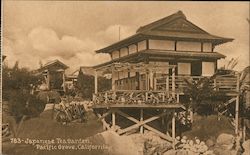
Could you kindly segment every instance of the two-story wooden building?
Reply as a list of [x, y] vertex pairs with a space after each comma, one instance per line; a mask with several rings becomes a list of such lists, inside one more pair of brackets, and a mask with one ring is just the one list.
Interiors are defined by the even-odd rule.
[[[181, 11], [178, 12], [139, 28], [134, 35], [119, 41], [102, 49], [97, 50], [96, 53], [107, 53], [111, 56], [111, 61], [95, 66], [96, 72], [96, 79], [94, 101], [94, 108], [97, 109], [106, 108], [110, 108], [110, 112], [103, 109], [103, 116], [100, 115], [104, 122], [106, 128], [110, 128], [109, 124], [105, 122], [105, 117], [112, 112], [111, 128], [115, 126], [116, 122], [115, 113], [125, 117], [136, 124], [118, 131], [118, 133], [122, 134], [130, 130], [140, 127], [142, 133], [144, 128], [155, 132], [165, 139], [169, 139], [160, 132], [154, 129], [146, 124], [161, 117], [165, 117], [169, 111], [172, 115], [172, 124], [174, 127], [176, 112], [184, 107], [180, 103], [180, 95], [183, 95], [183, 89], [185, 85], [183, 81], [184, 78], [198, 79], [207, 76], [211, 76], [217, 71], [217, 61], [225, 56], [216, 51], [216, 47], [222, 44], [232, 41], [234, 39], [216, 36], [209, 33], [189, 21]], [[217, 89], [229, 91], [237, 91], [237, 79], [233, 77], [222, 77], [213, 82]], [[112, 74], [112, 90], [108, 92], [97, 92], [97, 75], [109, 72]], [[138, 118], [133, 118], [123, 112], [124, 108], [134, 108], [140, 110]], [[156, 112], [156, 115], [144, 121], [143, 114], [148, 108], [161, 111]], [[174, 137], [175, 130], [172, 126], [172, 135]]]
[[[98, 65], [96, 68], [117, 62], [121, 63], [122, 62], [137, 63], [142, 62], [148, 64], [176, 65], [175, 75], [197, 76], [211, 76], [216, 72], [217, 66], [217, 61], [225, 56], [217, 52], [216, 51], [216, 46], [233, 40], [234, 39], [220, 37], [210, 34], [187, 20], [184, 14], [180, 10], [179, 12], [144, 26], [139, 28], [136, 33], [136, 34], [102, 49], [95, 51], [98, 53], [106, 53], [110, 54], [112, 60], [106, 63]], [[133, 72], [122, 71], [124, 72], [114, 72], [113, 77], [114, 85], [114, 89], [136, 89], [145, 90], [147, 86], [144, 74], [137, 75]], [[124, 84], [126, 80], [135, 88], [130, 88], [128, 84]], [[131, 77], [135, 77], [138, 76], [136, 86], [133, 84], [136, 80]], [[167, 68], [164, 73], [165, 74], [172, 73]], [[157, 89], [158, 87], [151, 83], [151, 88]], [[156, 73], [155, 78], [159, 77]]]

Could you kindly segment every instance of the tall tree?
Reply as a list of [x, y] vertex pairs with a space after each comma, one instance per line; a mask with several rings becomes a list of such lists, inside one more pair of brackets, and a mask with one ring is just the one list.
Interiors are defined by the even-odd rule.
[[[84, 99], [92, 99], [92, 96], [94, 92], [94, 76], [85, 74], [82, 74], [84, 73], [80, 71], [78, 76], [77, 83], [77, 87], [78, 91]], [[98, 92], [106, 91], [111, 89], [111, 79], [107, 79], [104, 77], [98, 77]]]
[[3, 93], [2, 92], [3, 97], [3, 101], [4, 100], [8, 101], [8, 105], [10, 109], [10, 113], [18, 119], [25, 115], [27, 115], [32, 116], [37, 115], [43, 110], [44, 104], [43, 102], [39, 100], [36, 96], [30, 94], [32, 89], [36, 86], [40, 84], [40, 78], [42, 77], [34, 75], [31, 71], [30, 71], [26, 68], [20, 68], [18, 64], [16, 61], [15, 66], [11, 68], [7, 66], [3, 66], [2, 79], [3, 83], [2, 87]]
[[94, 94], [94, 77], [90, 75], [82, 74], [84, 73], [80, 71], [77, 79], [77, 87], [79, 94], [80, 92], [81, 97], [83, 97], [85, 99], [91, 99], [92, 97], [93, 92]]

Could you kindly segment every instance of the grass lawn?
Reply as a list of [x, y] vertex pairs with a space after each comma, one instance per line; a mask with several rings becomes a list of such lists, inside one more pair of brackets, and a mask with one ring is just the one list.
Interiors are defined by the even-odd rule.
[[[104, 144], [104, 140], [101, 135], [96, 134], [102, 131], [102, 124], [99, 122], [97, 120], [93, 113], [89, 113], [90, 119], [87, 123], [74, 123], [63, 125], [51, 119], [51, 111], [47, 111], [42, 113], [39, 117], [24, 121], [18, 133], [17, 137], [23, 139], [29, 138], [32, 139], [53, 139], [57, 138], [68, 139], [66, 138], [75, 139], [80, 139], [78, 138], [84, 139], [89, 137], [91, 144]], [[96, 151], [80, 150], [55, 150], [49, 151], [39, 150], [35, 148], [35, 146], [24, 144], [19, 144], [3, 143], [3, 153], [9, 155], [79, 155], [91, 155], [106, 154], [103, 150]]]
[[194, 117], [194, 121], [192, 126], [192, 130], [188, 131], [182, 134], [190, 138], [198, 137], [199, 138], [202, 140], [210, 139], [214, 140], [222, 133], [226, 133], [234, 135], [234, 128], [230, 122], [229, 121], [227, 117], [224, 116], [223, 115], [219, 121], [218, 118], [216, 115], [207, 116], [203, 116], [195, 115]]

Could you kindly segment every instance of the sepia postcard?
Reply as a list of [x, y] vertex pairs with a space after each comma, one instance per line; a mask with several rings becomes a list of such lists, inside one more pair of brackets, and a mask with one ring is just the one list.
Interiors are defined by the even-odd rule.
[[27, 1], [3, 0], [2, 5], [1, 36], [1, 127], [1, 154], [6, 155], [227, 155], [250, 155], [250, 51], [249, 46], [250, 8], [250, 2], [228, 2], [160, 1]]

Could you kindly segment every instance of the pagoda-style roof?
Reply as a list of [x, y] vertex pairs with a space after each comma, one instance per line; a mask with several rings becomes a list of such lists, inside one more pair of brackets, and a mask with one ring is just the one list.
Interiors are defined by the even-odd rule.
[[116, 49], [118, 49], [122, 47], [122, 46], [126, 46], [139, 41], [147, 39], [166, 39], [170, 40], [187, 41], [192, 41], [211, 42], [214, 46], [217, 45], [225, 43], [234, 40], [231, 38], [226, 38], [217, 36], [210, 34], [204, 30], [189, 21], [183, 13], [182, 11], [178, 11], [178, 12], [166, 17], [146, 25], [139, 28], [134, 35], [122, 40], [102, 49], [97, 50], [96, 52], [99, 53], [109, 53]]

